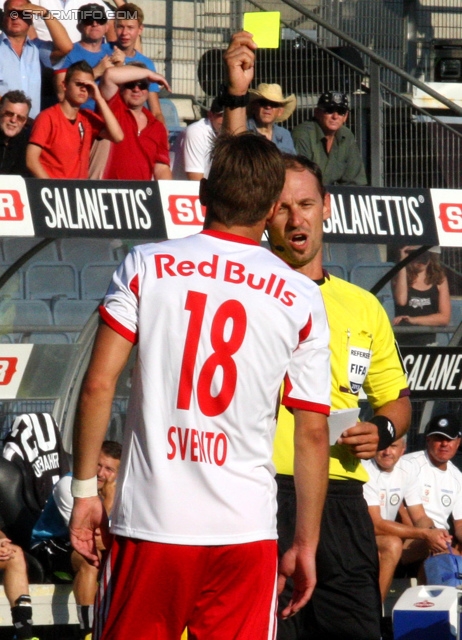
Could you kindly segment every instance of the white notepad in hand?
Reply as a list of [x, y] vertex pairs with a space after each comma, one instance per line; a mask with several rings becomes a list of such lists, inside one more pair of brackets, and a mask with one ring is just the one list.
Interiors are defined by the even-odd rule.
[[352, 408], [350, 409], [332, 411], [328, 417], [329, 433], [330, 431], [329, 440], [330, 445], [334, 445], [345, 430], [355, 425], [358, 421], [360, 409], [358, 408]]

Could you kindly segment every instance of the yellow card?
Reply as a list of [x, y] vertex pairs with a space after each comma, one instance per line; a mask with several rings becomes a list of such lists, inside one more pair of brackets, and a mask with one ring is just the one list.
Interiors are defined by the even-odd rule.
[[263, 11], [259, 12], [248, 12], [244, 13], [243, 22], [243, 29], [253, 34], [253, 39], [259, 48], [278, 48], [280, 36], [280, 12], [268, 12]]

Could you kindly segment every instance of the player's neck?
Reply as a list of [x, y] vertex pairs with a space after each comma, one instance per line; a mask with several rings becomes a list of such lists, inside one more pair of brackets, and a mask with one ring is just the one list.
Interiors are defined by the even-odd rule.
[[265, 219], [262, 222], [254, 226], [241, 226], [237, 225], [228, 227], [221, 223], [216, 221], [212, 221], [207, 225], [207, 229], [235, 235], [250, 239], [260, 244], [265, 227]]

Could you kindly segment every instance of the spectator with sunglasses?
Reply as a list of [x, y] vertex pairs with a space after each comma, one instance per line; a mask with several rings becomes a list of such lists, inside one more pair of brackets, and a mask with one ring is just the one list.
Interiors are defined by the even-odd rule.
[[[79, 11], [83, 6], [87, 4], [87, 0], [36, 0], [36, 4], [42, 7], [44, 6], [56, 16], [62, 15], [61, 21], [67, 32], [72, 43], [78, 42], [80, 38], [80, 33], [78, 29], [78, 17]], [[49, 40], [47, 25], [47, 20], [38, 19], [34, 21], [34, 27], [38, 37], [44, 40]], [[103, 0], [91, 0], [92, 4], [97, 6], [104, 15], [107, 15], [108, 7]], [[123, 0], [113, 0], [118, 7], [123, 5]]]
[[367, 185], [366, 175], [359, 149], [352, 133], [345, 125], [348, 118], [349, 108], [347, 95], [339, 92], [329, 91], [321, 95], [315, 108], [313, 120], [301, 124], [294, 128], [292, 135], [297, 153], [316, 163], [322, 171], [324, 184], [329, 185], [348, 185], [363, 186]]
[[[72, 49], [72, 44], [62, 24], [44, 8], [30, 3], [25, 0], [7, 0], [4, 5], [4, 9], [2, 25], [4, 31], [0, 35], [0, 95], [12, 90], [22, 90], [30, 97], [32, 104], [30, 112], [30, 117], [35, 118], [40, 111], [41, 105], [41, 89], [42, 85], [41, 64], [49, 68], [60, 61]], [[46, 42], [37, 38], [31, 40], [28, 36], [28, 32], [35, 16], [46, 15], [46, 23], [52, 42]]]
[[5, 175], [19, 175], [26, 176], [30, 175], [26, 167], [26, 149], [30, 133], [29, 129], [26, 125], [31, 105], [31, 100], [21, 91], [17, 90], [7, 92], [0, 100], [0, 174]]
[[[106, 14], [98, 4], [91, 2], [79, 8], [77, 28], [81, 35], [80, 41], [75, 43], [71, 51], [62, 62], [61, 68], [55, 73], [58, 95], [62, 96], [64, 89], [61, 83], [67, 68], [72, 64], [80, 60], [84, 60], [92, 67], [95, 80], [99, 81], [105, 70], [110, 67], [124, 65], [125, 55], [118, 47], [109, 45], [105, 40], [108, 29], [108, 19]], [[89, 99], [81, 107], [93, 110], [95, 109], [95, 100]]]
[[143, 180], [172, 180], [167, 133], [165, 126], [145, 107], [150, 85], [154, 83], [163, 84], [169, 92], [170, 88], [164, 77], [150, 70], [142, 62], [133, 62], [123, 66], [110, 68], [105, 71], [100, 86], [101, 92], [120, 124], [124, 133], [124, 140], [121, 144], [111, 145], [106, 165], [102, 173], [102, 179]]
[[[124, 134], [116, 118], [102, 96], [94, 80], [92, 68], [83, 60], [70, 66], [66, 73], [64, 84], [65, 89], [63, 101], [41, 112], [35, 121], [26, 153], [27, 167], [36, 178], [88, 179], [89, 171], [89, 159], [91, 147], [96, 138], [104, 138], [116, 143], [123, 140]], [[94, 98], [99, 110], [100, 115], [80, 107], [90, 97]]]
[[[141, 8], [137, 5], [131, 2], [127, 2], [123, 5], [123, 10], [118, 10], [116, 14], [115, 29], [117, 39], [115, 42], [111, 42], [111, 46], [119, 48], [125, 55], [125, 64], [136, 62], [140, 62], [144, 64], [146, 68], [155, 73], [156, 69], [154, 64], [151, 59], [139, 52], [136, 48], [137, 44], [140, 42], [144, 27], [144, 14]], [[157, 82], [151, 82], [149, 88], [147, 99], [148, 107], [154, 117], [166, 127], [165, 120], [160, 106], [159, 95], [160, 88]]]
[[284, 99], [280, 85], [262, 83], [257, 86], [257, 89], [249, 89], [250, 102], [247, 110], [248, 116], [247, 125], [247, 129], [263, 135], [276, 144], [280, 151], [292, 154], [296, 153], [294, 145], [290, 134], [288, 130], [276, 124], [276, 123], [285, 121], [291, 116], [296, 106], [296, 96], [293, 94]]

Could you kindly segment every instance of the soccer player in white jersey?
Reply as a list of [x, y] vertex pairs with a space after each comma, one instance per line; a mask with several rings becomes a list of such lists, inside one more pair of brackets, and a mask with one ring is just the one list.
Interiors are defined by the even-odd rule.
[[208, 179], [201, 184], [201, 201], [206, 207], [205, 231], [189, 238], [135, 247], [115, 273], [101, 311], [102, 320], [81, 394], [74, 438], [74, 510], [70, 527], [73, 547], [95, 563], [94, 529], [105, 526], [95, 478], [98, 451], [107, 426], [115, 384], [136, 341], [138, 347], [111, 530], [116, 536], [103, 573], [94, 639], [111, 640], [133, 638], [179, 639], [185, 626], [197, 640], [262, 640], [274, 637], [276, 612], [276, 492], [271, 454], [279, 387], [285, 375], [283, 403], [295, 412], [295, 477], [298, 509], [295, 542], [280, 562], [278, 585], [282, 589], [287, 576], [293, 576], [297, 590], [282, 615], [292, 615], [309, 599], [315, 584], [315, 554], [327, 481], [329, 390], [329, 333], [322, 299], [317, 286], [258, 245], [265, 226], [274, 214], [285, 176], [284, 161], [275, 146], [264, 138], [249, 134], [218, 139]]
[[[388, 448], [378, 452], [373, 459], [362, 461], [369, 475], [369, 481], [363, 485], [364, 494], [374, 527], [379, 555], [380, 566], [379, 581], [382, 601], [384, 601], [388, 593], [396, 567], [401, 558], [406, 565], [427, 555], [429, 551], [438, 552], [446, 551], [451, 538], [445, 529], [436, 529], [432, 520], [426, 514], [422, 504], [418, 475], [412, 462], [402, 458], [406, 448], [406, 436], [394, 441]], [[400, 523], [396, 521], [397, 516], [404, 499], [406, 502], [407, 512], [413, 524]]]
[[456, 454], [461, 442], [462, 428], [459, 420], [454, 414], [443, 414], [432, 418], [426, 427], [426, 450], [404, 455], [404, 459], [412, 462], [415, 466], [415, 473], [418, 477], [421, 499], [426, 514], [432, 521], [434, 526], [450, 531], [449, 519], [451, 515], [453, 522], [451, 527], [453, 548], [461, 550], [462, 540], [462, 472], [450, 461]]

